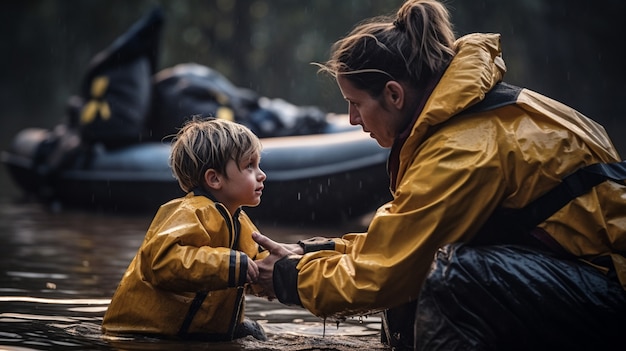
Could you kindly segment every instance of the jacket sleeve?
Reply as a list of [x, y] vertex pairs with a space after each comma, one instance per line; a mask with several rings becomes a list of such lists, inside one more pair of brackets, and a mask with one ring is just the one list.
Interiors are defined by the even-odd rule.
[[[425, 142], [421, 151], [415, 155], [399, 184], [392, 201], [377, 212], [365, 234], [352, 234], [347, 238], [349, 249], [343, 253], [335, 251], [322, 251], [306, 254], [299, 262], [298, 290], [303, 306], [318, 316], [348, 315], [363, 314], [393, 307], [417, 298], [423, 280], [427, 274], [436, 250], [444, 244], [466, 240], [479, 229], [504, 193], [505, 184], [494, 146], [485, 141], [468, 148], [468, 144], [450, 140], [448, 136], [438, 138], [434, 136]], [[474, 139], [484, 141], [485, 137]]]
[[[334, 250], [344, 254], [350, 254], [353, 247], [358, 246], [360, 241], [365, 239], [367, 233], [351, 233], [343, 235], [341, 238], [336, 238], [328, 239], [333, 241], [334, 245]], [[383, 213], [388, 212], [391, 205], [391, 203], [387, 203], [377, 209], [377, 212]]]
[[[201, 219], [202, 214], [193, 211], [177, 210], [176, 214], [162, 218], [157, 216], [138, 255], [139, 265], [143, 279], [159, 288], [172, 291], [209, 291], [244, 285], [246, 280], [248, 261], [248, 256], [242, 252], [218, 245], [218, 239], [219, 229], [205, 226], [207, 219]], [[218, 222], [215, 218], [212, 222]]]
[[280, 302], [287, 305], [293, 305], [302, 306], [302, 303], [298, 293], [297, 284], [298, 276], [297, 265], [301, 257], [298, 255], [284, 257], [275, 263], [273, 275], [273, 285], [276, 296], [279, 301]]

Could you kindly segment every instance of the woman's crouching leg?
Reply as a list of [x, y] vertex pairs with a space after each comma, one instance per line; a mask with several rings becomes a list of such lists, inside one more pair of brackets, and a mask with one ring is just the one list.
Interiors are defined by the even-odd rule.
[[452, 244], [441, 248], [437, 253], [429, 274], [424, 283], [417, 307], [415, 330], [416, 350], [464, 350], [597, 349], [613, 344], [626, 327], [626, 293], [618, 282], [607, 277], [598, 270], [580, 261], [559, 259], [538, 251], [518, 246], [483, 246], [477, 247], [461, 244]]

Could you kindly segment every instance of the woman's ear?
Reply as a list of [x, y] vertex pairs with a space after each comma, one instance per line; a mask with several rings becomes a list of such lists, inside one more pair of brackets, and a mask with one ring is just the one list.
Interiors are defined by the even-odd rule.
[[204, 174], [204, 180], [206, 185], [209, 189], [218, 190], [221, 188], [222, 184], [222, 179], [219, 173], [215, 170], [211, 168], [211, 169], [206, 170]]
[[398, 109], [402, 109], [404, 104], [405, 92], [404, 87], [398, 82], [393, 80], [389, 80], [385, 85], [384, 93], [384, 97], [388, 105], [393, 106]]

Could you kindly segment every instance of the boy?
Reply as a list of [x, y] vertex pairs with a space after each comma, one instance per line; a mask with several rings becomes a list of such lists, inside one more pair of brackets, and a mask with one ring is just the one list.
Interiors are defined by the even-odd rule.
[[102, 324], [103, 331], [108, 334], [145, 334], [216, 341], [225, 341], [249, 335], [265, 340], [265, 334], [259, 325], [243, 318], [246, 284], [255, 282], [259, 271], [253, 260], [267, 255], [251, 238], [252, 232], [258, 231], [248, 216], [241, 210], [241, 206], [255, 206], [259, 204], [266, 176], [259, 166], [262, 145], [257, 137], [246, 127], [226, 120], [194, 118], [183, 126], [174, 139], [169, 161], [179, 185], [187, 195], [162, 205], [154, 217], [142, 244], [123, 277], [113, 297]]

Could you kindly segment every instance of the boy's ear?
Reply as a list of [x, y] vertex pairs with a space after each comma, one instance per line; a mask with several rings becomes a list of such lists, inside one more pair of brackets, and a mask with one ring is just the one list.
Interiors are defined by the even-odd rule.
[[218, 190], [221, 188], [222, 182], [220, 175], [213, 169], [209, 169], [205, 171], [204, 176], [204, 180], [207, 186], [211, 189]]
[[384, 91], [385, 97], [388, 104], [397, 108], [398, 109], [403, 109], [405, 93], [403, 86], [399, 82], [391, 80], [386, 83]]

